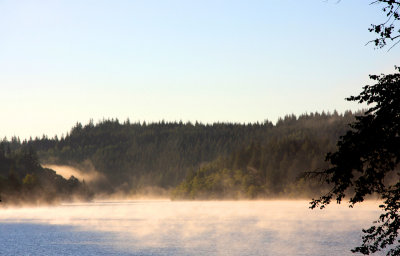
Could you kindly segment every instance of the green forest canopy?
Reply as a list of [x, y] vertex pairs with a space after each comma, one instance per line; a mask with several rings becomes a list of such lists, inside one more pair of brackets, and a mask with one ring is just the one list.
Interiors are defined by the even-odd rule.
[[247, 198], [268, 197], [282, 195], [299, 195], [298, 190], [302, 191], [304, 196], [310, 192], [322, 189], [305, 183], [300, 177], [304, 172], [326, 167], [325, 158], [326, 153], [335, 149], [336, 141], [350, 128], [346, 125], [354, 120], [354, 115], [350, 112], [339, 114], [335, 113], [312, 113], [299, 116], [288, 115], [281, 119], [274, 125], [270, 122], [245, 124], [231, 123], [216, 123], [212, 124], [172, 122], [144, 123], [131, 123], [127, 121], [121, 123], [117, 120], [104, 120], [94, 125], [92, 121], [85, 125], [77, 123], [66, 136], [50, 138], [45, 136], [20, 142], [18, 138], [13, 138], [9, 141], [4, 141], [12, 150], [27, 146], [36, 150], [41, 163], [48, 164], [71, 165], [83, 169], [88, 162], [107, 179], [95, 184], [88, 184], [96, 192], [107, 193], [122, 192], [126, 194], [134, 194], [147, 187], [158, 187], [168, 190], [173, 189], [173, 198]]

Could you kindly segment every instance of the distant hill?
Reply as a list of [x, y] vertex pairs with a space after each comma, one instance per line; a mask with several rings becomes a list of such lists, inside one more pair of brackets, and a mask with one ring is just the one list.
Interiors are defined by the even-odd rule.
[[345, 115], [331, 114], [319, 114], [303, 115], [298, 118], [292, 115], [279, 120], [277, 124], [263, 134], [262, 140], [253, 140], [250, 144], [246, 144], [238, 150], [234, 150], [227, 156], [219, 158], [198, 168], [187, 176], [172, 192], [172, 198], [177, 199], [242, 199], [287, 197], [296, 198], [302, 197], [309, 198], [316, 195], [320, 195], [326, 188], [317, 181], [305, 179], [305, 172], [325, 169], [328, 164], [324, 161], [327, 153], [335, 150], [337, 139], [349, 129], [348, 125], [355, 117], [348, 111]]
[[[335, 149], [336, 141], [350, 127], [346, 125], [355, 119], [351, 111], [344, 114], [333, 113], [312, 113], [299, 116], [289, 115], [281, 119], [274, 125], [270, 122], [246, 124], [230, 123], [218, 123], [210, 124], [173, 122], [143, 123], [131, 123], [127, 121], [121, 123], [117, 120], [104, 120], [96, 124], [90, 122], [85, 125], [77, 123], [66, 136], [59, 139], [43, 137], [20, 142], [15, 138], [11, 140], [11, 147], [29, 146], [37, 150], [41, 162], [47, 164], [71, 165], [80, 168], [85, 167], [88, 163], [106, 178], [101, 184], [92, 184], [96, 191], [110, 193], [114, 192], [135, 193], [146, 187], [174, 188], [179, 185], [179, 189], [174, 189], [174, 196], [178, 198], [193, 198], [213, 196], [224, 197], [218, 190], [225, 188], [218, 185], [216, 175], [231, 176], [229, 182], [235, 183], [236, 197], [255, 197], [289, 193], [289, 187], [297, 186], [298, 177], [304, 172], [325, 166], [324, 159], [326, 153]], [[208, 177], [207, 185], [193, 185], [195, 177], [198, 181]], [[210, 195], [204, 191], [214, 191]]]

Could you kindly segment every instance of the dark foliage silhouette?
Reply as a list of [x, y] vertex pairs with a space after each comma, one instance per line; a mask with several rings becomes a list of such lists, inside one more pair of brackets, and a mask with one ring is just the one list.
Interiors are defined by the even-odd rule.
[[379, 24], [371, 24], [369, 31], [377, 34], [378, 37], [370, 42], [373, 42], [376, 47], [382, 48], [386, 46], [388, 42], [392, 42], [394, 44], [389, 48], [391, 48], [400, 42], [400, 28], [398, 27], [398, 23], [400, 20], [400, 0], [376, 0], [370, 4], [378, 4], [382, 6], [382, 11], [387, 17], [385, 21]]
[[388, 250], [387, 255], [400, 255], [400, 249], [398, 234], [400, 227], [399, 211], [400, 207], [400, 183], [399, 179], [400, 145], [400, 72], [400, 68], [396, 67], [396, 73], [385, 75], [371, 75], [370, 77], [377, 84], [365, 86], [359, 95], [350, 97], [346, 100], [367, 103], [370, 107], [362, 116], [356, 116], [356, 121], [351, 124], [351, 129], [338, 141], [338, 150], [327, 155], [326, 159], [332, 166], [322, 172], [312, 173], [325, 177], [326, 182], [332, 185], [330, 192], [311, 202], [311, 208], [323, 208], [333, 200], [340, 203], [346, 195], [350, 196], [349, 201], [350, 207], [365, 200], [366, 196], [374, 194], [384, 201], [380, 207], [384, 211], [375, 225], [364, 231], [363, 244], [351, 251], [369, 255], [383, 249]]

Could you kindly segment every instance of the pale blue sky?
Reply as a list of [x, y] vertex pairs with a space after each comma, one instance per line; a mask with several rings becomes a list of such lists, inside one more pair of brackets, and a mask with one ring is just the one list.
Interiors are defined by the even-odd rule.
[[0, 137], [16, 135], [23, 138], [45, 134], [51, 136], [65, 134], [78, 121], [86, 124], [90, 119], [115, 118], [134, 121], [197, 121], [205, 122], [223, 121], [236, 122], [275, 121], [286, 114], [336, 110], [340, 111], [360, 109], [358, 105], [344, 101], [345, 97], [358, 93], [368, 81], [368, 74], [394, 71], [394, 64], [400, 65], [400, 45], [389, 52], [363, 45], [374, 37], [367, 29], [371, 23], [378, 23], [384, 20], [379, 6], [370, 6], [367, 0], [342, 0], [338, 5], [335, 1], [313, 0], [279, 0], [263, 1], [203, 0], [199, 1], [181, 0], [117, 0], [99, 1], [72, 0], [24, 1], [0, 0], [0, 87], [1, 91], [0, 110]]

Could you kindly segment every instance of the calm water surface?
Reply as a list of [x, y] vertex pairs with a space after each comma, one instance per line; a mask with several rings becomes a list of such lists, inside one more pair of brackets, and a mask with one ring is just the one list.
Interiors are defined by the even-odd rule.
[[0, 236], [1, 246], [0, 255], [179, 255], [269, 255], [273, 256], [302, 255], [353, 255], [349, 250], [360, 243], [361, 229], [369, 227], [379, 214], [377, 203], [367, 203], [353, 209], [342, 206], [333, 205], [324, 210], [308, 210], [308, 201], [282, 201], [216, 202], [124, 201], [112, 201], [81, 204], [66, 204], [54, 207], [0, 209]]

